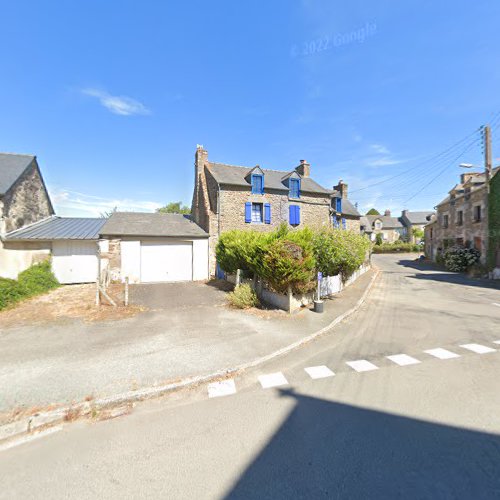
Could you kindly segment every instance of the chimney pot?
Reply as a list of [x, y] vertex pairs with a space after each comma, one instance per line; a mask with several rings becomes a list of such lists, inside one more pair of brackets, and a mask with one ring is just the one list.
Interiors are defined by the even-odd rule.
[[310, 177], [310, 164], [305, 160], [300, 160], [300, 164], [296, 168], [297, 173], [303, 177]]
[[384, 213], [384, 216], [391, 216], [391, 210], [387, 209], [386, 209]]
[[340, 179], [338, 185], [334, 186], [334, 190], [338, 191], [343, 199], [348, 197], [348, 184], [344, 183], [342, 179]]

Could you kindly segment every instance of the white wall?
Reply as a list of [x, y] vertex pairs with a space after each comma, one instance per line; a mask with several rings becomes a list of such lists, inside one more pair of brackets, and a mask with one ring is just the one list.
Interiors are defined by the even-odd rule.
[[193, 281], [205, 280], [209, 280], [209, 248], [208, 237], [203, 239], [197, 239], [192, 241], [193, 247]]
[[33, 264], [43, 261], [50, 256], [51, 250], [50, 242], [39, 243], [37, 242], [21, 242], [17, 243], [11, 242], [0, 242], [0, 276], [5, 278], [16, 279], [19, 273], [25, 270]]
[[121, 240], [121, 277], [123, 282], [127, 276], [130, 283], [140, 283], [141, 246], [140, 241], [133, 241]]

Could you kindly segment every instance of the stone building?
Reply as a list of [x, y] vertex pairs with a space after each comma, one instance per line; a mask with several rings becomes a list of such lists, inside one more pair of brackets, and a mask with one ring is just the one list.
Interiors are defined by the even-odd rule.
[[311, 178], [311, 166], [305, 160], [301, 160], [298, 166], [287, 171], [264, 169], [259, 166], [247, 167], [210, 162], [208, 158], [208, 153], [202, 146], [198, 146], [195, 155], [195, 181], [192, 205], [192, 219], [209, 234], [210, 264], [210, 273], [214, 276], [216, 266], [215, 249], [220, 234], [226, 231], [236, 229], [251, 229], [259, 231], [271, 231], [284, 222], [292, 228], [327, 226], [331, 225], [360, 232], [359, 220], [361, 216], [347, 198], [348, 188], [342, 181], [332, 190], [325, 189]]
[[399, 217], [391, 217], [391, 210], [386, 210], [383, 215], [366, 215], [366, 218], [369, 224], [367, 230], [365, 228], [365, 232], [369, 232], [371, 241], [376, 241], [377, 234], [381, 234], [384, 242], [389, 243], [393, 243], [401, 238], [405, 234], [404, 227]]
[[406, 240], [413, 243], [420, 243], [423, 238], [414, 234], [416, 232], [424, 235], [424, 228], [429, 221], [428, 218], [432, 216], [434, 212], [428, 211], [415, 211], [403, 210], [400, 220], [404, 228], [403, 233]]
[[49, 250], [46, 245], [36, 242], [21, 245], [15, 242], [7, 243], [4, 238], [7, 233], [32, 224], [47, 218], [54, 214], [53, 208], [35, 156], [9, 153], [0, 153], [0, 276], [12, 278], [17, 277], [18, 272], [28, 267], [33, 263], [47, 257]]
[[[485, 173], [465, 173], [460, 176], [460, 183], [454, 186], [447, 197], [436, 206], [437, 213], [425, 227], [426, 255], [433, 260], [448, 247], [456, 245], [475, 248], [481, 252], [480, 262], [492, 270], [496, 267], [500, 269], [500, 242], [495, 228], [500, 224], [500, 214], [493, 211], [495, 207], [499, 206], [500, 198], [500, 178], [498, 174], [499, 168], [495, 168], [492, 173], [489, 191]], [[488, 210], [493, 210], [490, 218]]]

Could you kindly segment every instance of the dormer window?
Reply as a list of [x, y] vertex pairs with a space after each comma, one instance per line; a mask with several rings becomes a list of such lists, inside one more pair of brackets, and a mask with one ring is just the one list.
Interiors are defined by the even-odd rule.
[[336, 212], [338, 213], [342, 213], [342, 198], [338, 197], [334, 198], [334, 207]]
[[289, 194], [290, 198], [300, 198], [300, 179], [294, 178], [290, 178], [290, 182], [289, 186], [290, 186], [289, 190]]
[[259, 174], [252, 174], [251, 178], [252, 194], [263, 194], [264, 192], [264, 180], [263, 175]]

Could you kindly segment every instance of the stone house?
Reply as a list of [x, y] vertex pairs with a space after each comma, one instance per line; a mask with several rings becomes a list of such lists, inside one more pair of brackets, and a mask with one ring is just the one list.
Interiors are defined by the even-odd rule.
[[405, 228], [399, 217], [391, 217], [391, 210], [386, 210], [383, 215], [365, 215], [369, 225], [370, 240], [375, 241], [377, 234], [381, 234], [384, 242], [389, 243], [393, 243], [405, 235]]
[[[436, 206], [436, 214], [425, 227], [426, 255], [434, 261], [442, 251], [451, 246], [456, 245], [475, 248], [481, 253], [480, 262], [493, 270], [500, 267], [500, 240], [497, 233], [500, 222], [500, 213], [493, 212], [494, 208], [500, 204], [500, 182], [498, 172], [500, 168], [495, 168], [492, 173], [491, 181], [487, 183], [486, 173], [474, 172], [465, 173], [460, 176], [460, 182], [451, 189], [448, 196]], [[489, 210], [493, 211], [489, 218]]]
[[46, 258], [50, 251], [47, 246], [39, 242], [33, 242], [22, 244], [5, 241], [5, 235], [10, 232], [35, 223], [54, 215], [54, 210], [35, 156], [31, 155], [0, 153], [0, 276], [11, 278], [16, 278], [19, 272], [34, 263]]
[[342, 181], [332, 190], [325, 189], [311, 178], [311, 166], [305, 160], [301, 160], [298, 166], [289, 170], [276, 170], [264, 169], [258, 165], [254, 167], [237, 166], [209, 161], [207, 152], [202, 146], [198, 146], [195, 155], [195, 179], [192, 206], [192, 219], [209, 234], [210, 264], [210, 274], [214, 276], [216, 268], [215, 250], [219, 235], [226, 231], [236, 229], [251, 229], [259, 231], [271, 231], [284, 222], [292, 228], [327, 226], [331, 225], [360, 232], [360, 215], [347, 198], [348, 188]]
[[403, 233], [406, 240], [413, 243], [420, 243], [423, 238], [415, 236], [414, 234], [415, 230], [424, 234], [424, 229], [429, 220], [428, 218], [432, 216], [434, 212], [428, 211], [415, 211], [403, 210], [400, 220], [403, 225], [404, 229]]

